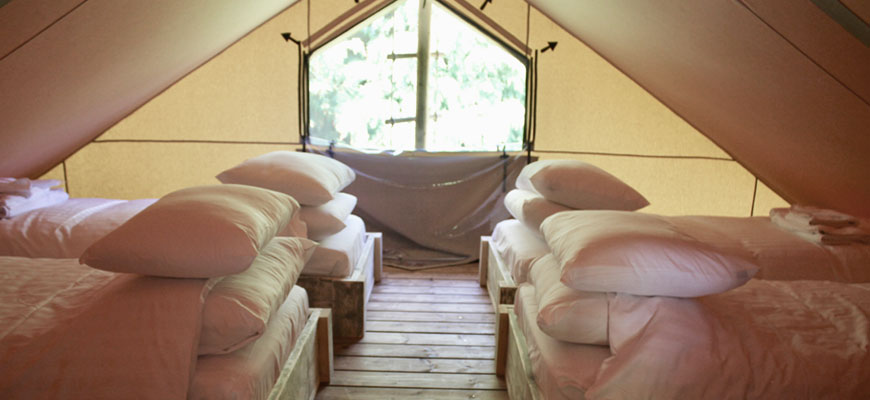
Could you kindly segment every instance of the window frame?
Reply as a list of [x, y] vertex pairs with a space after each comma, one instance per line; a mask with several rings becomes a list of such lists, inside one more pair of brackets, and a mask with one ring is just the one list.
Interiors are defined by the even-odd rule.
[[[437, 3], [455, 17], [460, 19], [493, 41], [522, 64], [525, 71], [524, 97], [525, 97], [522, 147], [527, 150], [531, 148], [530, 124], [532, 120], [530, 107], [534, 107], [533, 92], [533, 62], [530, 49], [525, 48], [526, 54], [507, 42], [455, 7], [442, 0], [403, 0], [407, 1], [417, 1], [423, 9], [418, 11], [418, 40], [417, 53], [393, 54], [396, 58], [416, 58], [417, 62], [416, 111], [414, 117], [393, 115], [385, 122], [389, 124], [415, 122], [415, 151], [429, 152], [425, 148], [428, 113], [428, 90], [429, 62], [433, 55], [429, 50], [433, 2]], [[315, 52], [366, 22], [375, 15], [398, 4], [401, 0], [387, 0], [374, 8], [366, 11], [322, 40], [303, 54], [304, 59], [300, 64], [300, 89], [305, 91], [299, 95], [304, 99], [304, 103], [301, 107], [300, 117], [304, 117], [301, 139], [303, 146], [309, 141], [311, 116], [309, 107], [311, 96], [309, 88], [310, 72], [310, 58]], [[321, 30], [312, 35], [301, 44], [308, 45], [332, 26], [328, 25]], [[338, 18], [343, 19], [356, 14], [354, 9], [362, 9], [364, 4], [360, 4]], [[487, 150], [474, 150], [469, 152], [491, 152]], [[456, 152], [461, 150], [450, 150], [446, 153]], [[511, 35], [502, 29], [502, 34]], [[493, 21], [487, 21], [491, 24], [497, 26]], [[501, 149], [493, 149], [497, 151], [504, 151]]]

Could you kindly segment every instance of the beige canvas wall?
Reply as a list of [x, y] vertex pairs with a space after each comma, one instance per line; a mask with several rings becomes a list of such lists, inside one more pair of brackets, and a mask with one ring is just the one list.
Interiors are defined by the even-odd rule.
[[[126, 198], [157, 197], [181, 187], [216, 183], [215, 174], [249, 157], [276, 149], [299, 148], [297, 47], [280, 39], [280, 32], [291, 32], [296, 39], [305, 39], [310, 29], [313, 34], [356, 4], [342, 0], [303, 0], [271, 20], [134, 112], [46, 175], [65, 178], [72, 196]], [[446, 3], [469, 14], [469, 18], [485, 27], [490, 19], [530, 49], [543, 48], [550, 40], [559, 42], [556, 50], [538, 54], [537, 155], [542, 159], [564, 158], [581, 159], [600, 166], [634, 186], [652, 202], [647, 211], [667, 214], [758, 215], [785, 203], [715, 145], [594, 52], [522, 0], [501, 0], [488, 5], [481, 18], [468, 11], [461, 0], [450, 0]], [[479, 4], [465, 3], [478, 10]]]

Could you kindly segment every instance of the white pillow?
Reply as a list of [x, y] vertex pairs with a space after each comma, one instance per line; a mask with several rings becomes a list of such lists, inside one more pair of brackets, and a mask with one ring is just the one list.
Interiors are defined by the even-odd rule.
[[321, 240], [340, 231], [345, 228], [344, 220], [347, 219], [357, 204], [357, 198], [352, 195], [344, 193], [337, 193], [332, 200], [320, 206], [316, 207], [302, 206], [299, 212], [300, 219], [306, 223], [307, 227], [308, 237], [314, 240]]
[[551, 252], [543, 238], [517, 220], [510, 219], [499, 222], [494, 228], [490, 243], [491, 249], [505, 265], [510, 272], [515, 283], [519, 284], [527, 281], [532, 262], [537, 258]]
[[346, 226], [343, 230], [322, 240], [315, 250], [312, 256], [304, 268], [302, 274], [308, 276], [326, 276], [343, 278], [350, 275], [358, 259], [362, 256], [362, 252], [365, 242], [365, 228], [364, 221], [356, 215], [350, 215], [344, 222]]
[[343, 163], [328, 157], [310, 153], [287, 151], [276, 151], [249, 159], [240, 164], [217, 175], [217, 179], [224, 183], [234, 183], [261, 187], [292, 195], [301, 205], [314, 206], [319, 206], [333, 199], [333, 195], [349, 185], [355, 178], [355, 172]]
[[209, 293], [204, 304], [202, 326], [198, 354], [222, 354], [231, 352], [254, 340], [262, 334], [271, 316], [281, 305], [296, 282], [302, 269], [314, 250], [316, 243], [304, 238], [276, 237], [259, 254], [248, 269], [240, 273], [223, 277]]
[[572, 209], [548, 200], [534, 192], [520, 189], [514, 189], [507, 193], [504, 201], [506, 207], [512, 216], [520, 221], [535, 233], [540, 234], [540, 225], [545, 218], [557, 212], [567, 211]]
[[183, 189], [166, 195], [90, 246], [80, 258], [80, 263], [103, 270], [169, 277], [190, 278], [204, 278], [238, 273], [248, 268], [258, 253], [288, 222], [299, 206], [293, 198], [284, 194], [251, 186], [233, 185], [214, 185]]
[[605, 209], [630, 211], [639, 209], [649, 204], [645, 198], [631, 187], [614, 176], [595, 166], [578, 160], [541, 160], [525, 166], [518, 177], [516, 183], [516, 188], [538, 193], [548, 200], [555, 202], [574, 209]]
[[695, 297], [722, 292], [740, 286], [750, 279], [759, 270], [750, 255], [736, 245], [718, 247], [698, 240], [677, 228], [664, 217], [636, 212], [580, 210], [557, 213], [545, 220], [541, 227], [546, 241], [562, 267], [562, 283], [578, 290], [627, 293], [636, 295], [688, 297]]
[[536, 319], [539, 328], [548, 335], [562, 341], [583, 344], [604, 345], [608, 344], [608, 293], [599, 292], [579, 291], [566, 286], [560, 282], [561, 271], [558, 262], [551, 253], [538, 259], [533, 263], [530, 273], [530, 281], [534, 286], [539, 307], [539, 311]]

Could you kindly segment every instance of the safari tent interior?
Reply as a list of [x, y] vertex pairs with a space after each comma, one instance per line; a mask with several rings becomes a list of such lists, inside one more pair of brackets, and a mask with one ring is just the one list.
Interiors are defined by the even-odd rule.
[[[270, 360], [268, 377], [240, 396], [248, 398], [771, 398], [865, 398], [870, 387], [870, 156], [870, 3], [864, 0], [664, 0], [265, 0], [243, 2], [227, 0], [0, 0], [0, 177], [60, 182], [69, 199], [153, 200], [134, 208], [147, 210], [190, 188], [229, 186], [215, 176], [271, 152], [312, 153], [335, 160], [355, 176], [334, 189], [357, 197], [353, 213], [363, 218], [360, 253], [347, 268], [364, 271], [361, 285], [293, 275], [277, 306], [307, 295], [292, 318], [293, 340], [280, 361]], [[360, 72], [345, 93], [361, 93], [388, 69], [412, 59], [477, 66], [497, 57], [483, 50], [445, 61], [421, 39], [409, 53], [397, 46], [382, 64], [364, 71], [336, 64], [347, 59], [318, 57], [375, 18], [398, 15], [398, 8], [444, 11], [521, 64], [519, 108], [491, 106], [485, 119], [450, 125], [427, 113], [425, 94], [400, 112], [367, 104], [368, 97], [332, 113], [357, 124], [319, 140], [316, 96], [315, 70]], [[97, 394], [110, 397], [165, 379], [164, 391], [141, 391], [143, 397], [239, 397], [221, 385], [214, 356], [183, 344], [168, 347], [181, 378], [139, 370], [134, 380], [116, 382], [110, 366], [131, 363], [141, 351], [125, 350], [88, 377], [64, 375], [55, 364], [20, 350], [22, 334], [49, 353], [86, 369], [90, 364], [70, 349], [106, 339], [70, 339], [67, 346], [55, 346], [57, 325], [29, 335], [9, 330], [0, 335], [12, 363], [3, 361], [0, 397], [19, 398]], [[514, 272], [493, 229], [504, 220], [522, 219], [505, 207], [507, 193], [524, 188], [551, 202], [541, 188], [520, 184], [529, 164], [565, 161], [591, 166], [642, 197], [646, 207], [568, 207], [530, 228], [545, 251], [528, 260], [528, 283]], [[639, 271], [598, 285], [580, 279], [582, 246], [639, 237], [662, 229], [669, 235], [647, 240], [667, 250], [649, 249], [700, 281], [701, 290], [681, 281], [649, 289], [658, 279]], [[554, 292], [542, 286], [551, 261], [560, 275], [547, 284], [564, 292], [601, 294], [605, 340], [564, 339], [543, 326], [541, 313]], [[106, 269], [107, 300], [125, 298], [122, 289], [171, 291], [188, 299], [174, 319], [153, 321], [157, 329], [197, 318], [206, 294], [229, 280], [204, 273], [166, 275], [173, 290], [126, 278], [132, 270]], [[51, 260], [36, 255], [3, 254], [4, 303], [15, 302], [24, 280], [41, 281], [40, 269], [79, 282], [93, 275], [78, 263], [79, 253]], [[772, 210], [784, 210], [786, 221], [798, 214], [822, 237], [830, 232], [815, 225], [821, 215], [848, 232], [849, 243], [770, 238], [779, 235]], [[421, 140], [421, 125], [445, 127], [426, 137], [449, 131], [461, 141], [481, 137], [507, 120], [519, 121], [510, 147], [501, 139], [477, 148], [437, 148]], [[398, 148], [358, 149], [354, 130], [373, 132], [373, 120], [379, 128], [409, 134]], [[766, 266], [802, 262], [837, 271], [791, 275], [771, 272]], [[83, 317], [103, 309], [121, 316], [128, 300], [79, 305]], [[704, 256], [666, 253], [688, 242], [704, 242]], [[670, 346], [657, 328], [689, 345], [669, 353], [652, 353]], [[9, 306], [1, 319], [26, 327], [31, 322]], [[725, 268], [732, 272], [727, 289], [707, 284]], [[341, 308], [349, 301], [366, 324], [346, 321]], [[290, 219], [292, 212], [257, 245], [255, 257]], [[359, 290], [364, 299], [333, 300], [343, 290]], [[160, 344], [179, 336], [161, 335], [153, 340], [130, 333], [131, 339]], [[300, 272], [312, 252], [298, 249], [296, 263]], [[709, 329], [713, 338], [698, 339], [686, 332]], [[410, 72], [419, 87], [427, 88], [425, 73]], [[83, 264], [95, 257], [100, 240], [82, 256]], [[295, 209], [317, 206], [287, 196]], [[147, 224], [150, 241], [166, 232]], [[254, 355], [260, 339], [238, 348]], [[321, 239], [285, 246], [309, 249]], [[165, 300], [155, 306], [167, 314], [174, 304]], [[433, 267], [409, 259], [422, 253]], [[464, 86], [492, 85], [472, 78]], [[347, 44], [344, 55], [364, 51]], [[576, 322], [566, 330], [593, 329]], [[823, 214], [799, 214], [808, 208]]]

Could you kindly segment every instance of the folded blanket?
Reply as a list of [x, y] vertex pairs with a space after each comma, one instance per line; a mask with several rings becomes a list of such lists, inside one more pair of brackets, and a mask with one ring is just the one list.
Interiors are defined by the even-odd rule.
[[32, 210], [57, 204], [67, 200], [70, 196], [62, 190], [58, 190], [35, 187], [31, 187], [32, 194], [28, 197], [16, 195], [0, 194], [0, 219], [10, 218]]
[[842, 245], [855, 243], [870, 244], [870, 227], [863, 225], [858, 218], [831, 210], [827, 210], [804, 206], [793, 206], [789, 208], [774, 208], [770, 210], [770, 218], [772, 223], [803, 238], [813, 242], [830, 245]]
[[2, 177], [0, 180], [0, 195], [14, 195], [28, 198], [32, 196], [34, 188], [45, 189], [45, 190], [50, 189], [61, 184], [60, 180], [31, 180], [27, 178], [14, 178]]

